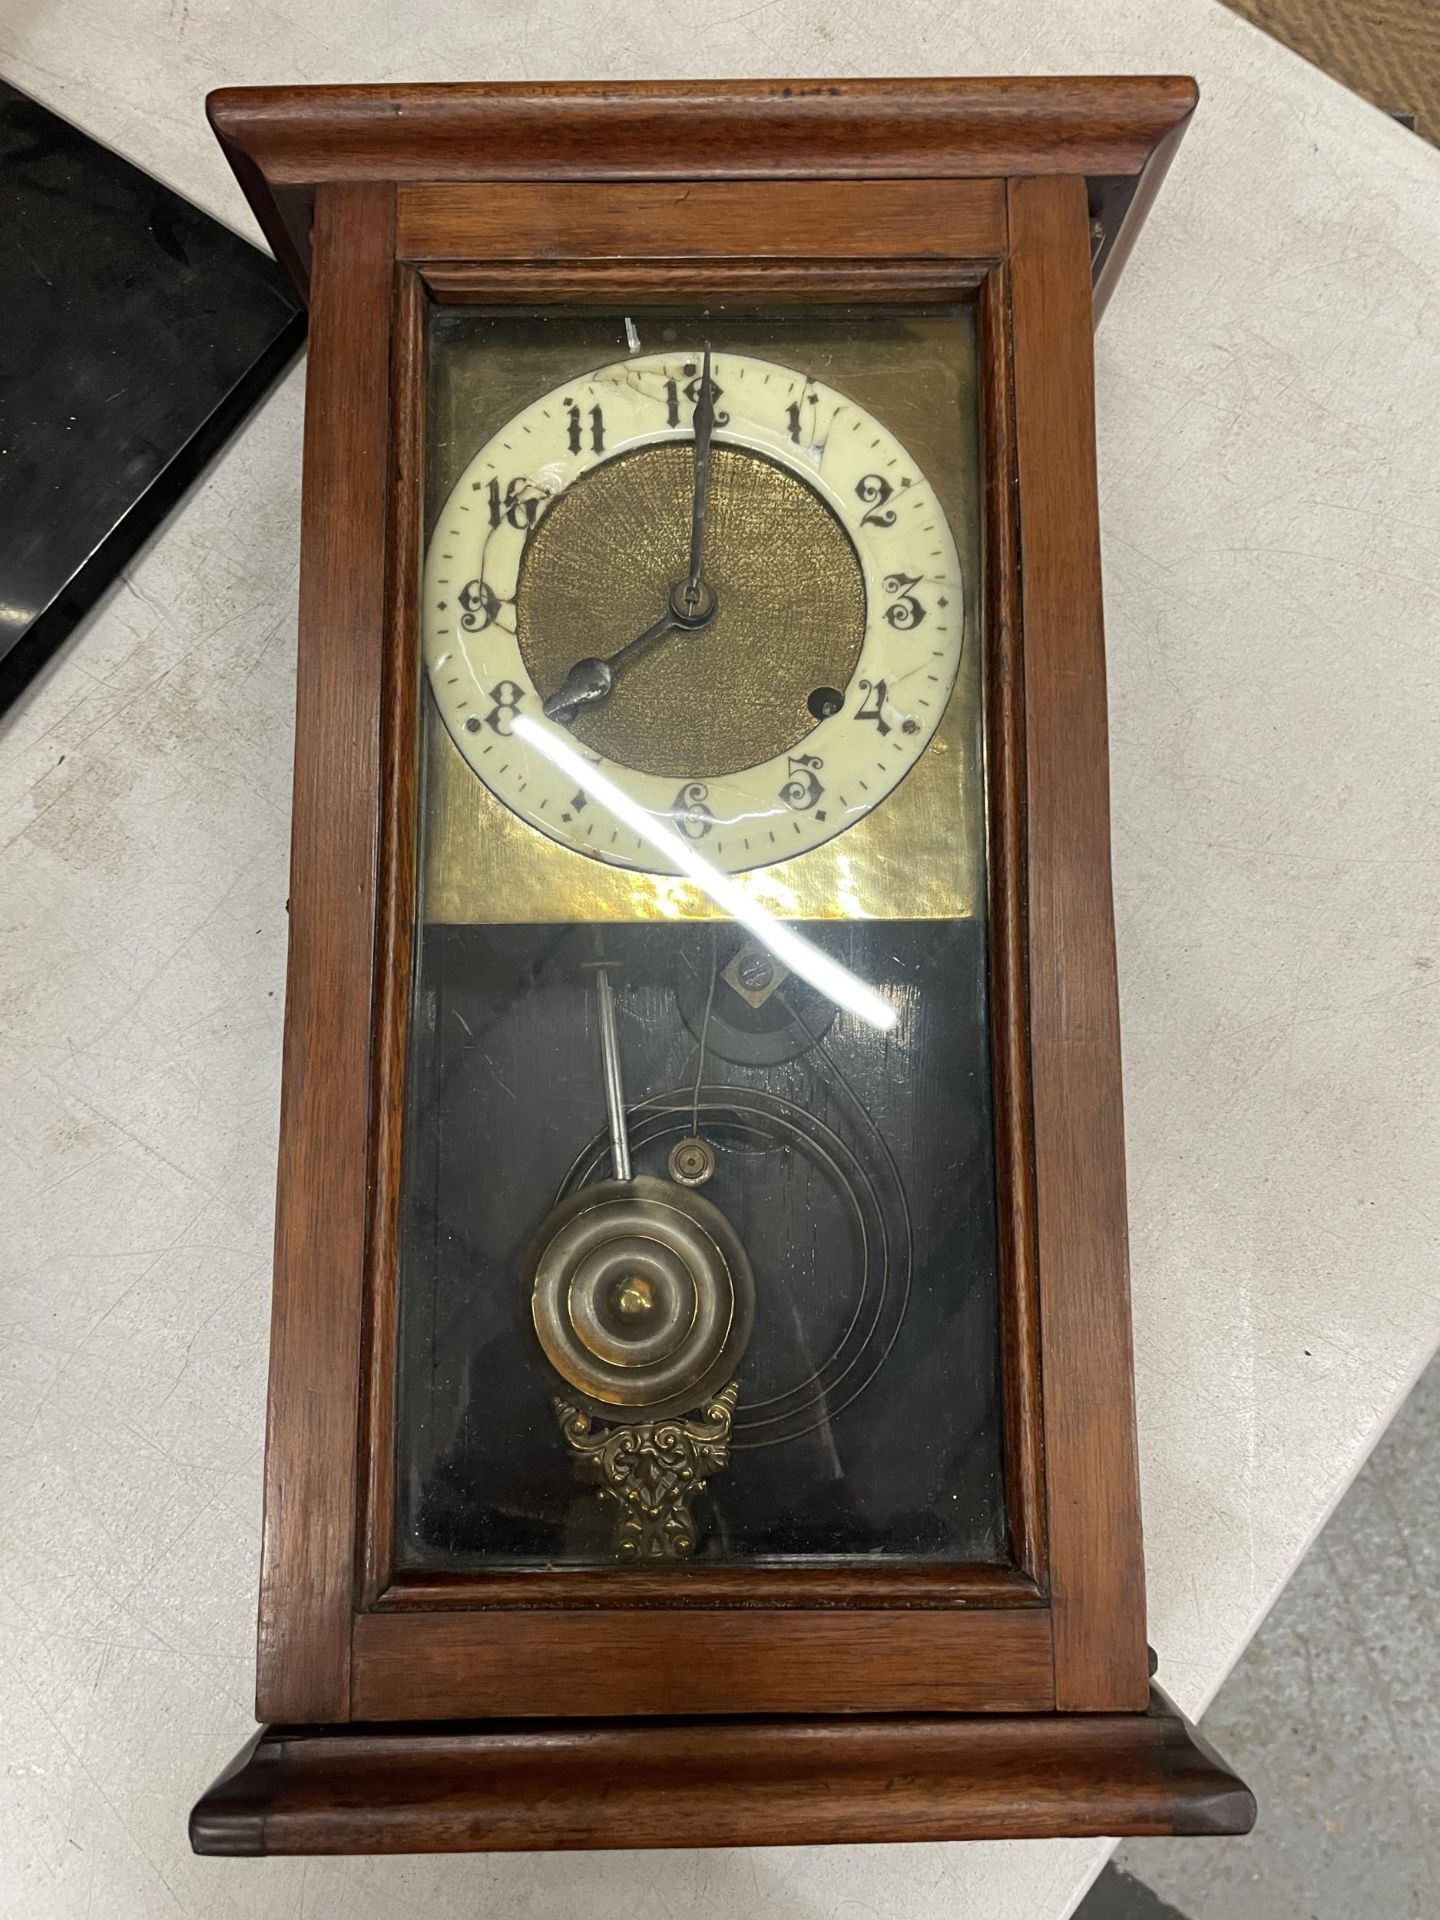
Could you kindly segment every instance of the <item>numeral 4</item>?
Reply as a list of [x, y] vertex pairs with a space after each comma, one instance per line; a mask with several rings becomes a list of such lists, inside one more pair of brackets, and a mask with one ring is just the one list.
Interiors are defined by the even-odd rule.
[[857, 722], [873, 723], [882, 739], [891, 731], [890, 722], [885, 718], [884, 710], [888, 697], [888, 683], [882, 679], [873, 682], [862, 678], [858, 683], [861, 693], [869, 696], [856, 710], [854, 718]]

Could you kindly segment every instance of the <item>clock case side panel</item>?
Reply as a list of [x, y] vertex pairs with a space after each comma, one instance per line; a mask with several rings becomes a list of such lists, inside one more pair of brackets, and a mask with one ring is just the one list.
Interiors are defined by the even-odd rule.
[[987, 814], [987, 907], [994, 1143], [1003, 1338], [1006, 1487], [1014, 1565], [1048, 1598], [1049, 1576], [1044, 1456], [1026, 937], [1026, 859], [1024, 670], [1020, 608], [1019, 495], [1016, 457], [1009, 257], [991, 266], [978, 294], [983, 502], [984, 695]]
[[1023, 633], [1026, 968], [1048, 1544], [1057, 1708], [1089, 1712], [1143, 1710], [1148, 1690], [1144, 1581], [1135, 1425], [1117, 971], [1111, 879], [1106, 684], [1100, 561], [1088, 220], [1083, 182], [1075, 178], [1020, 178], [1009, 182], [1011, 329], [1021, 556], [1019, 613]]
[[[1044, 1607], [1044, 1522], [1039, 1467], [1039, 1380], [1025, 1050], [1013, 1037], [1024, 1032], [1016, 733], [1018, 714], [1013, 526], [1008, 512], [992, 515], [996, 531], [983, 568], [998, 580], [987, 600], [985, 673], [1000, 690], [991, 724], [995, 760], [989, 834], [997, 850], [989, 919], [997, 1053], [1002, 1303], [1005, 1331], [1006, 1501], [1011, 1523], [1010, 1565], [805, 1568], [689, 1567], [681, 1573], [621, 1567], [587, 1570], [440, 1572], [396, 1569], [393, 1542], [395, 1271], [401, 1171], [398, 1116], [408, 1017], [417, 847], [415, 721], [420, 673], [414, 582], [419, 568], [418, 476], [424, 467], [424, 300], [435, 268], [406, 261], [398, 269], [393, 470], [391, 633], [386, 701], [387, 779], [375, 1056], [385, 1083], [376, 1082], [376, 1112], [388, 1144], [376, 1154], [368, 1296], [368, 1496], [362, 1525], [361, 1602], [367, 1608], [410, 1615], [419, 1646], [430, 1610], [464, 1609], [482, 1640], [486, 1609], [768, 1606]], [[933, 261], [879, 260], [866, 264], [863, 291], [867, 300], [959, 298], [998, 269], [1005, 247], [1003, 188], [995, 182], [906, 183], [914, 229], [936, 235]], [[792, 279], [788, 262], [736, 264], [754, 229], [742, 206], [711, 205], [714, 188], [693, 188], [687, 205], [737, 296], [773, 298], [778, 287], [814, 302], [855, 296], [852, 260], [811, 261]], [[993, 373], [982, 393], [982, 442], [996, 500], [1013, 500], [1013, 447], [1002, 275], [981, 299], [982, 347]], [[470, 191], [447, 209], [449, 246], [490, 247], [505, 265], [468, 256], [473, 298], [521, 304], [536, 293], [533, 276], [517, 288], [506, 279], [514, 238], [496, 223], [493, 196]], [[606, 272], [612, 295], [636, 306], [708, 296], [714, 267], [705, 260], [658, 257]], [[807, 231], [812, 201], [783, 194], [772, 210], [795, 247]], [[556, 299], [596, 262], [566, 259], [545, 268], [549, 296]], [[634, 189], [596, 187], [591, 196], [606, 220]], [[641, 248], [658, 245], [640, 209], [624, 223]], [[403, 190], [399, 198], [400, 231], [418, 231]], [[454, 297], [456, 262], [440, 275], [448, 297]], [[988, 260], [970, 251], [982, 233], [992, 251]], [[901, 189], [886, 183], [886, 215]], [[473, 209], [481, 229], [458, 226]]]
[[385, 465], [395, 194], [383, 184], [331, 185], [318, 191], [306, 414], [289, 930], [257, 1654], [257, 1716], [324, 1722], [348, 1717], [358, 1495], [359, 1409], [368, 1191], [382, 679], [386, 649], [384, 575], [390, 496]]

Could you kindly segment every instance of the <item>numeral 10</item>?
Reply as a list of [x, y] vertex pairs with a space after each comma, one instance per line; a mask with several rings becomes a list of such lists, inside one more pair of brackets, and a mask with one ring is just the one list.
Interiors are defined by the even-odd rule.
[[528, 483], [520, 478], [511, 479], [503, 495], [497, 478], [492, 478], [488, 484], [487, 499], [489, 522], [492, 529], [498, 528], [503, 520], [518, 531], [527, 531], [535, 522], [540, 502], [534, 492], [528, 490]]

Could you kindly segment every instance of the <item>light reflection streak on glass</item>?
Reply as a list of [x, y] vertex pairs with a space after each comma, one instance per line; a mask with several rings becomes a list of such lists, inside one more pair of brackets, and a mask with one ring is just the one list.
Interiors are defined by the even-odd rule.
[[838, 1005], [886, 1032], [895, 1026], [899, 1015], [889, 1001], [837, 961], [777, 919], [745, 893], [732, 877], [707, 862], [682, 836], [659, 821], [584, 756], [559, 731], [522, 714], [515, 717], [512, 732], [574, 780], [583, 791], [699, 887], [720, 909], [759, 940], [789, 969]]

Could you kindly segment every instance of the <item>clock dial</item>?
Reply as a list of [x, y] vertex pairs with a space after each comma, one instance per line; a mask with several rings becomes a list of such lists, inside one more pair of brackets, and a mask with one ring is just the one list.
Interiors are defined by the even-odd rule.
[[[477, 452], [441, 508], [426, 563], [424, 651], [435, 699], [454, 743], [489, 789], [524, 820], [564, 845], [621, 866], [665, 872], [667, 859], [515, 730], [520, 715], [561, 736], [652, 819], [691, 842], [709, 863], [733, 871], [763, 866], [823, 844], [884, 801], [929, 744], [954, 684], [963, 640], [963, 593], [956, 544], [934, 491], [897, 437], [853, 399], [798, 370], [734, 353], [712, 356], [713, 413], [703, 550], [707, 617], [633, 649], [660, 621], [689, 574], [700, 359], [690, 353], [627, 359], [564, 383], [515, 416]], [[543, 715], [579, 664], [609, 663], [616, 673], [605, 697], [552, 720]]]

